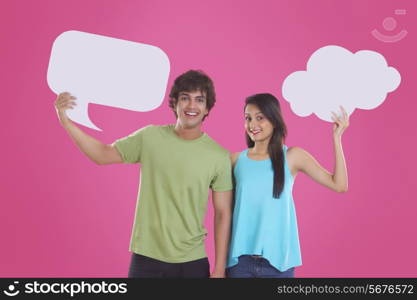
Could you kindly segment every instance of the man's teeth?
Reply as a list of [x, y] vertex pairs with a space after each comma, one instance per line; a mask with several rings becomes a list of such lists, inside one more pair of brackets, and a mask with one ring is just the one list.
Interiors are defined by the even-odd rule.
[[195, 112], [187, 112], [184, 114], [192, 116], [196, 116], [198, 114]]

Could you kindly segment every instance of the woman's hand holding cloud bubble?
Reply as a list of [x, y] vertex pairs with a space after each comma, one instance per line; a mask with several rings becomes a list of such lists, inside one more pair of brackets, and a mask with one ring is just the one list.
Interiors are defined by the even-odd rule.
[[334, 123], [333, 128], [333, 134], [335, 138], [340, 138], [345, 130], [349, 125], [349, 116], [347, 112], [342, 105], [340, 107], [341, 112], [339, 116], [334, 112], [332, 110], [331, 114], [332, 113], [331, 119], [332, 119]]

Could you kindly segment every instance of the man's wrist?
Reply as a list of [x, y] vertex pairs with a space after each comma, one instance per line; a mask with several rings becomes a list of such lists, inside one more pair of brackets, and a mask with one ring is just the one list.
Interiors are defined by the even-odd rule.
[[220, 274], [224, 274], [225, 272], [226, 267], [224, 266], [215, 266], [213, 272], [214, 273]]
[[63, 115], [59, 115], [59, 119], [62, 126], [65, 127], [69, 125], [69, 119], [65, 114]]

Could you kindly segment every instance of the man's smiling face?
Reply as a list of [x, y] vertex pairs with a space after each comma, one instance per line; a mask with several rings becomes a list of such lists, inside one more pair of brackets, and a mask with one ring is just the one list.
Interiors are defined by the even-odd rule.
[[187, 91], [180, 92], [178, 95], [178, 100], [175, 109], [177, 116], [177, 121], [183, 128], [187, 129], [191, 129], [200, 126], [205, 115], [209, 114], [208, 113], [206, 98], [206, 94], [198, 90], [189, 92]]

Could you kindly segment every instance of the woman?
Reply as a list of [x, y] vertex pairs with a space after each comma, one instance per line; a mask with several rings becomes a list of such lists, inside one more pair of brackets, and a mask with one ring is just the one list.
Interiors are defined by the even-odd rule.
[[287, 133], [286, 126], [283, 120], [278, 100], [272, 94], [257, 94], [247, 98], [244, 109], [246, 137], [248, 148], [242, 152], [232, 154], [233, 171], [235, 180], [235, 206], [233, 216], [232, 234], [226, 271], [228, 277], [294, 277], [294, 267], [301, 265], [301, 258], [296, 217], [292, 193], [293, 182], [298, 172], [303, 172], [309, 176], [315, 181], [337, 192], [347, 192], [347, 171], [341, 143], [341, 136], [349, 124], [348, 115], [342, 106], [340, 117], [332, 111], [334, 148], [335, 152], [335, 166], [333, 174], [324, 169], [309, 153], [298, 147], [287, 148], [283, 143]]

